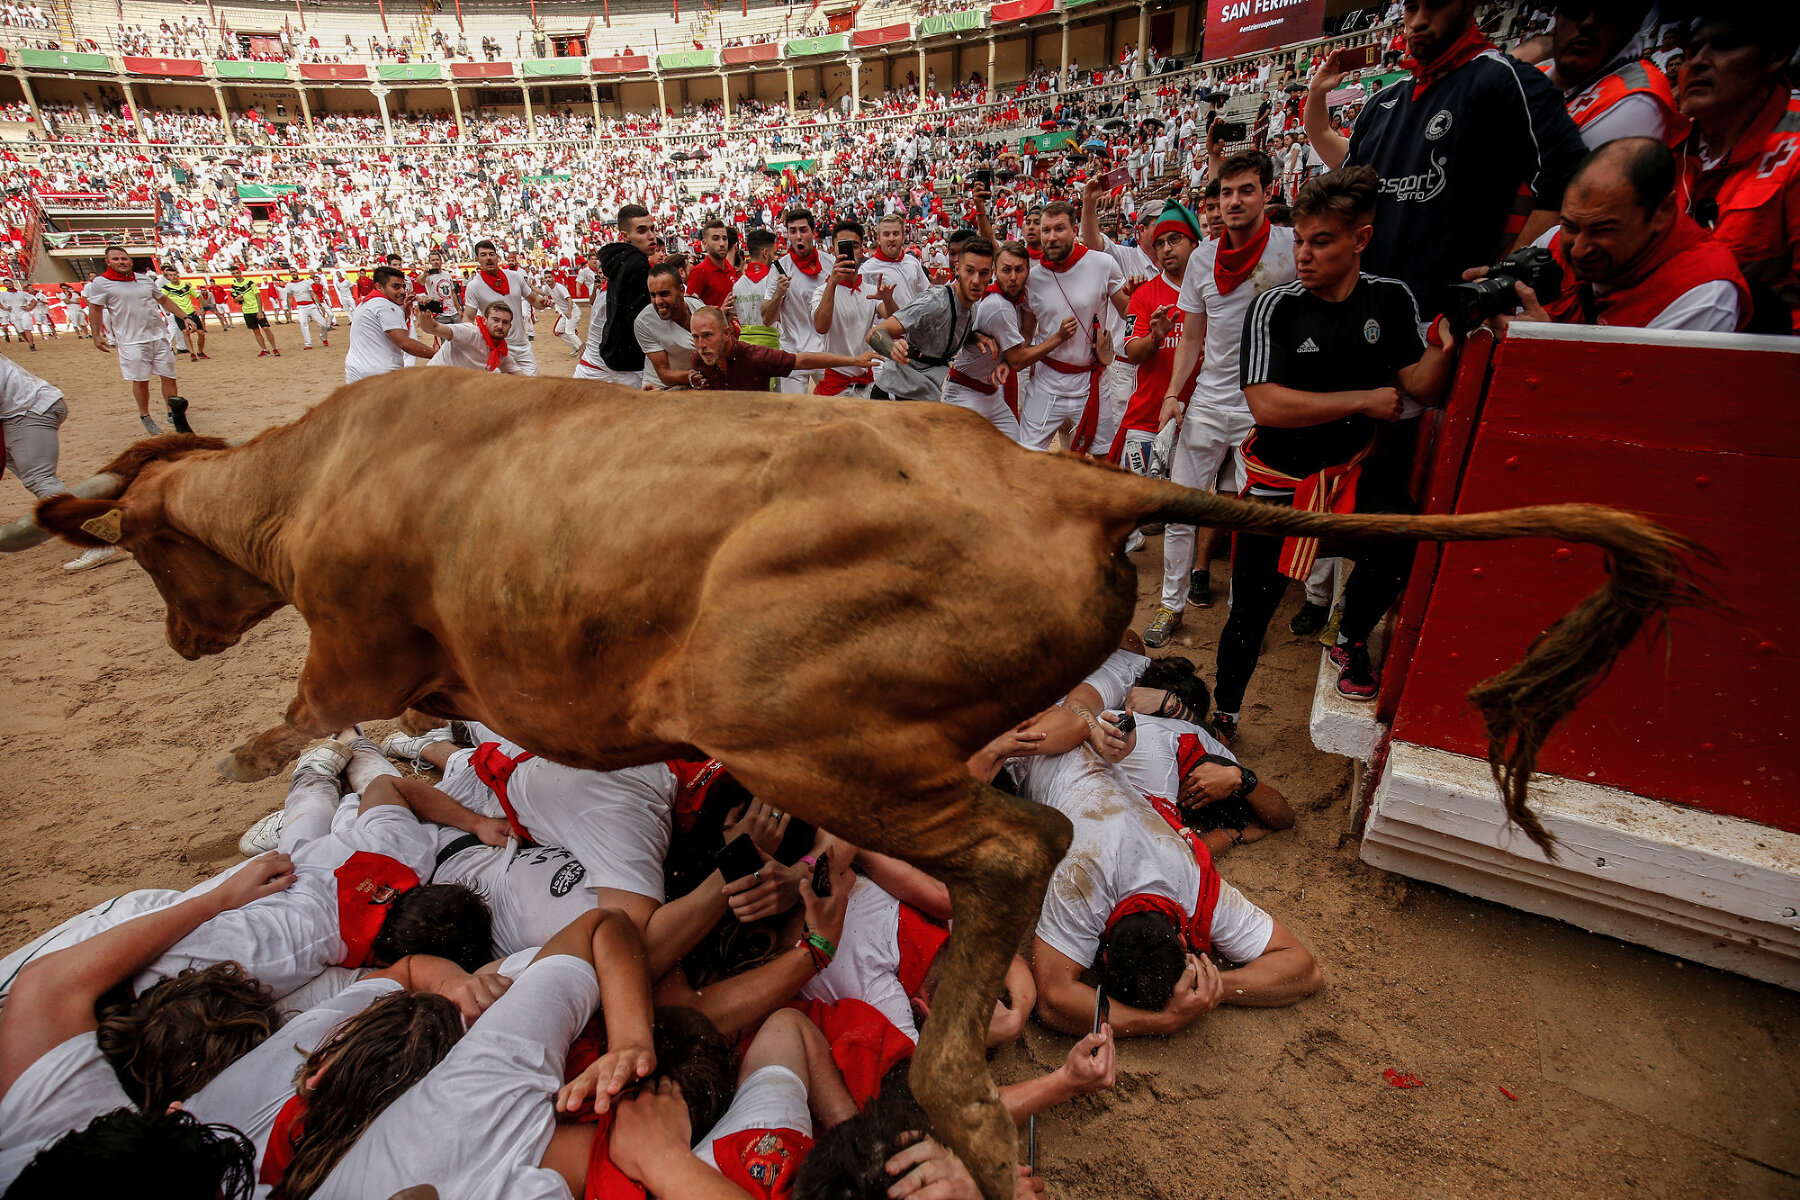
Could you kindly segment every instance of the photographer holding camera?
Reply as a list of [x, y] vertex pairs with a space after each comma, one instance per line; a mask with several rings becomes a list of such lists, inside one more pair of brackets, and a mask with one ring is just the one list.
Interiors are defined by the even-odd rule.
[[[1439, 319], [1430, 348], [1421, 339], [1418, 306], [1405, 284], [1361, 272], [1362, 253], [1370, 241], [1380, 179], [1373, 168], [1361, 166], [1337, 170], [1303, 184], [1293, 207], [1297, 280], [1261, 293], [1249, 310], [1239, 354], [1240, 381], [1256, 428], [1240, 448], [1253, 500], [1320, 512], [1395, 513], [1413, 511], [1402, 478], [1390, 461], [1370, 462], [1381, 423], [1399, 420], [1403, 397], [1433, 405], [1451, 382], [1455, 337]], [[1378, 685], [1366, 642], [1374, 627], [1404, 588], [1414, 552], [1413, 542], [1367, 541], [1320, 546], [1319, 540], [1239, 534], [1233, 561], [1231, 611], [1219, 642], [1215, 725], [1235, 734], [1241, 703], [1257, 662], [1264, 634], [1291, 578], [1304, 579], [1318, 556], [1344, 556], [1357, 562], [1346, 589], [1338, 642], [1331, 654], [1340, 669], [1338, 691], [1353, 700], [1374, 700]]]
[[1466, 282], [1451, 288], [1447, 316], [1454, 327], [1465, 330], [1487, 319], [1503, 324], [1514, 307], [1523, 305], [1523, 314], [1512, 319], [1710, 332], [1743, 330], [1751, 315], [1750, 294], [1731, 252], [1679, 209], [1674, 155], [1660, 138], [1633, 137], [1614, 140], [1592, 152], [1577, 169], [1564, 194], [1560, 225], [1503, 263], [1465, 273]]

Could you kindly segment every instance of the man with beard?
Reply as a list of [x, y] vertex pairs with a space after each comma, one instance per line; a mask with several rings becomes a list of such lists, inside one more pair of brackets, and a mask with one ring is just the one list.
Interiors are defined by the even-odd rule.
[[1037, 363], [1021, 417], [1021, 444], [1030, 449], [1049, 450], [1062, 427], [1071, 425], [1070, 450], [1090, 454], [1096, 445], [1110, 445], [1110, 431], [1102, 398], [1102, 379], [1115, 351], [1105, 327], [1107, 309], [1122, 313], [1129, 294], [1125, 276], [1111, 256], [1092, 252], [1077, 242], [1077, 210], [1065, 201], [1046, 204], [1040, 225], [1043, 259], [1027, 278], [1027, 301], [1043, 327], [1075, 319], [1076, 335], [1053, 350]]
[[1591, 149], [1624, 137], [1652, 137], [1677, 146], [1687, 135], [1688, 122], [1678, 111], [1666, 74], [1645, 57], [1646, 41], [1656, 31], [1652, 0], [1625, 0], [1621, 3], [1606, 3], [1601, 0], [1568, 0], [1558, 6], [1552, 31], [1553, 58], [1540, 66], [1564, 97], [1570, 115], [1580, 129], [1585, 144]]
[[[1157, 428], [1175, 419], [1181, 425], [1171, 464], [1171, 480], [1182, 485], [1236, 493], [1242, 481], [1235, 453], [1254, 426], [1238, 377], [1240, 343], [1246, 315], [1258, 295], [1295, 279], [1293, 232], [1270, 225], [1265, 212], [1274, 169], [1267, 155], [1250, 149], [1225, 159], [1216, 181], [1223, 236], [1203, 243], [1188, 261], [1177, 306], [1184, 315], [1179, 343], [1173, 354]], [[1209, 568], [1216, 530], [1171, 524], [1165, 528], [1162, 601], [1143, 637], [1152, 649], [1166, 644], [1180, 626], [1186, 606], [1211, 607]], [[1188, 379], [1198, 365], [1199, 372], [1189, 400], [1174, 388], [1174, 382]]]
[[724, 307], [729, 300], [737, 275], [727, 258], [729, 246], [729, 231], [724, 221], [715, 217], [706, 222], [702, 231], [702, 242], [705, 252], [700, 262], [691, 268], [687, 282], [688, 295], [699, 298], [702, 305]]
[[[775, 274], [771, 276], [762, 312], [763, 324], [775, 325], [779, 328], [781, 349], [795, 355], [817, 354], [824, 350], [824, 336], [814, 328], [814, 296], [830, 276], [816, 246], [816, 222], [811, 211], [795, 207], [783, 217], [790, 251], [777, 261]], [[792, 393], [809, 393], [819, 380], [819, 374], [800, 367], [796, 373], [784, 374], [780, 390]]]
[[475, 245], [479, 273], [466, 286], [464, 304], [465, 318], [471, 320], [495, 301], [505, 302], [514, 313], [508, 337], [511, 356], [523, 374], [534, 376], [538, 374], [538, 365], [527, 335], [535, 316], [535, 310], [548, 306], [549, 298], [535, 289], [522, 271], [502, 267], [496, 245], [486, 238]]
[[880, 358], [872, 349], [854, 357], [809, 351], [798, 354], [743, 342], [738, 339], [738, 324], [721, 310], [706, 306], [690, 314], [689, 325], [694, 342], [695, 360], [690, 379], [691, 387], [738, 391], [766, 391], [774, 378], [784, 378], [797, 371], [816, 372], [831, 368], [870, 369]]

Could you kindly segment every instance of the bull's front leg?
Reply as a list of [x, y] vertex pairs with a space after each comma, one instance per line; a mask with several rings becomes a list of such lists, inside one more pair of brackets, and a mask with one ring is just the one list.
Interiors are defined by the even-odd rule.
[[944, 881], [949, 886], [954, 921], [942, 972], [910, 1073], [914, 1093], [931, 1118], [938, 1136], [964, 1160], [988, 1200], [1009, 1200], [1015, 1194], [1016, 1127], [1001, 1102], [987, 1067], [984, 1050], [989, 1021], [1008, 966], [1041, 902], [1045, 888], [1073, 833], [1067, 818], [1053, 809], [1017, 799], [970, 778], [965, 801], [957, 806], [963, 838], [944, 850], [928, 847], [890, 850]]
[[244, 783], [260, 781], [277, 773], [296, 758], [312, 740], [330, 735], [335, 730], [327, 723], [310, 720], [303, 727], [293, 724], [293, 710], [291, 706], [289, 722], [269, 729], [237, 747], [217, 764], [220, 775], [230, 781]]

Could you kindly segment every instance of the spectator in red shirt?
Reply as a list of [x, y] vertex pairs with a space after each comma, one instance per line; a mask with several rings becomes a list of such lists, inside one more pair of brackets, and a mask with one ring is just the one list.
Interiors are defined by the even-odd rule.
[[702, 240], [705, 256], [688, 271], [687, 294], [699, 298], [705, 305], [722, 308], [729, 302], [737, 274], [728, 261], [729, 231], [727, 226], [720, 218], [711, 218], [703, 227]]
[[786, 377], [794, 371], [811, 371], [829, 368], [872, 369], [880, 357], [872, 350], [856, 356], [812, 352], [792, 353], [739, 341], [739, 324], [716, 305], [696, 309], [689, 318], [696, 360], [690, 378], [692, 388], [737, 391], [768, 391], [773, 378]]
[[[1151, 443], [1159, 431], [1164, 396], [1178, 394], [1184, 405], [1191, 394], [1200, 365], [1198, 359], [1179, 389], [1171, 384], [1174, 350], [1180, 339], [1184, 314], [1178, 303], [1189, 257], [1201, 240], [1197, 217], [1182, 205], [1172, 202], [1165, 205], [1151, 231], [1150, 245], [1159, 273], [1133, 292], [1129, 307], [1130, 327], [1124, 346], [1126, 359], [1139, 367], [1136, 388], [1107, 458], [1120, 464], [1130, 443]], [[1142, 445], [1130, 466], [1137, 471], [1136, 460], [1148, 464], [1149, 448]]]

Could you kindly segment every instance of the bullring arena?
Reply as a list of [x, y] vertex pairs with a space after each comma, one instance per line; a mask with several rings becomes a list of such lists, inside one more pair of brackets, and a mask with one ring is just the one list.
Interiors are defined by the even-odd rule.
[[[997, 242], [1018, 236], [1030, 204], [1082, 192], [1081, 158], [1063, 162], [1064, 96], [1100, 132], [1085, 169], [1120, 164], [1101, 217], [1123, 243], [1135, 207], [1186, 196], [1194, 150], [1157, 139], [1199, 103], [1257, 129], [1289, 199], [1315, 172], [1258, 107], [1329, 50], [1374, 45], [1368, 75], [1332, 104], [1339, 116], [1392, 81], [1375, 77], [1401, 17], [1317, 4], [1326, 26], [1231, 58], [1202, 51], [1205, 6], [1014, 3], [976, 11], [875, 0], [858, 7], [513, 6], [186, 5], [57, 0], [0, 25], [0, 127], [13, 221], [11, 277], [57, 303], [56, 334], [0, 350], [65, 397], [58, 474], [69, 485], [95, 474], [145, 434], [116, 355], [79, 336], [61, 287], [100, 273], [109, 244], [195, 284], [316, 279], [326, 329], [285, 323], [287, 300], [264, 292], [281, 358], [262, 356], [234, 298], [232, 327], [206, 316], [206, 361], [174, 355], [194, 432], [236, 443], [301, 418], [343, 386], [354, 305], [339, 300], [391, 252], [411, 280], [432, 250], [472, 283], [480, 237], [547, 298], [529, 317], [538, 374], [567, 379], [597, 346], [589, 320], [602, 280], [578, 275], [588, 251], [617, 241], [617, 208], [645, 200], [665, 246], [700, 263], [704, 221], [720, 215], [737, 239], [806, 203], [827, 212], [892, 201], [933, 284], [945, 233], [963, 223], [979, 169]], [[1398, 709], [1340, 705], [1318, 635], [1289, 632], [1306, 597], [1290, 588], [1271, 625], [1230, 752], [1286, 797], [1292, 828], [1250, 827], [1214, 851], [1222, 878], [1311, 949], [1323, 985], [1282, 1007], [1221, 1006], [1174, 1035], [1120, 1038], [1113, 1085], [1065, 1100], [1019, 1127], [1050, 1197], [1485, 1196], [1800, 1197], [1800, 1010], [1793, 905], [1800, 897], [1795, 805], [1779, 799], [1783, 752], [1753, 736], [1698, 791], [1660, 756], [1666, 786], [1619, 769], [1599, 726], [1644, 719], [1647, 738], [1669, 734], [1696, 655], [1724, 670], [1742, 633], [1757, 703], [1773, 693], [1764, 662], [1792, 656], [1764, 619], [1779, 583], [1738, 571], [1745, 557], [1708, 515], [1687, 532], [1720, 557], [1708, 578], [1744, 628], [1711, 611], [1676, 610], [1669, 646], [1640, 633], [1611, 677], [1550, 738], [1533, 796], [1565, 851], [1555, 869], [1499, 817], [1478, 719], [1459, 697], [1490, 670], [1457, 666], [1451, 573], [1510, 571], [1510, 551], [1458, 545], [1428, 559], [1442, 590], [1406, 594], [1376, 644], [1417, 648]], [[289, 797], [290, 770], [250, 784], [221, 779], [219, 758], [282, 719], [307, 652], [307, 620], [285, 606], [220, 655], [185, 661], [170, 649], [156, 586], [128, 557], [88, 570], [65, 570], [92, 540], [0, 555], [1, 815], [13, 836], [0, 866], [0, 952], [134, 889], [188, 889], [244, 862], [239, 837]], [[1740, 371], [1773, 389], [1798, 383], [1796, 359], [1771, 337], [1737, 333], [1583, 343], [1599, 387], [1638, 387], [1618, 371], [1634, 354], [1695, 373]], [[1599, 554], [1577, 547], [1580, 580], [1517, 581], [1468, 656], [1504, 668], [1601, 578]], [[1454, 384], [1437, 446], [1477, 401], [1498, 429], [1511, 382], [1561, 342], [1475, 333], [1490, 374]], [[1212, 594], [1150, 656], [1182, 655], [1210, 680], [1229, 608], [1229, 538], [1210, 560]], [[997, 1085], [1022, 1084], [1058, 1070], [1077, 1038], [1030, 1018], [988, 1057]], [[1472, 433], [1463, 493], [1473, 511], [1581, 499], [1667, 516], [1637, 492], [1533, 493], [1479, 479], [1488, 448]], [[1399, 822], [1407, 770], [1444, 806], [1496, 825], [1491, 858]], [[1162, 528], [1125, 553], [1138, 574], [1131, 630], [1150, 629], [1164, 601]], [[1708, 470], [1721, 479], [1791, 459], [1791, 420], [1772, 451], [1722, 433]], [[1711, 873], [1761, 915], [1655, 901]], [[1649, 884], [1589, 883], [1592, 845], [1617, 846]], [[1512, 5], [1481, 5], [1503, 46], [1539, 31]], [[1613, 804], [1642, 840], [1596, 831], [1585, 805]], [[7, 470], [0, 521], [28, 515], [30, 497]], [[1420, 469], [1422, 507], [1433, 507], [1445, 467]], [[397, 758], [402, 777], [449, 783], [432, 765]], [[391, 712], [362, 726], [377, 746], [401, 729]], [[549, 295], [574, 298], [568, 346]], [[1477, 770], [1433, 776], [1431, 763], [1459, 756]], [[148, 415], [170, 425], [152, 379]], [[465, 1181], [426, 1178], [448, 1199]]]

